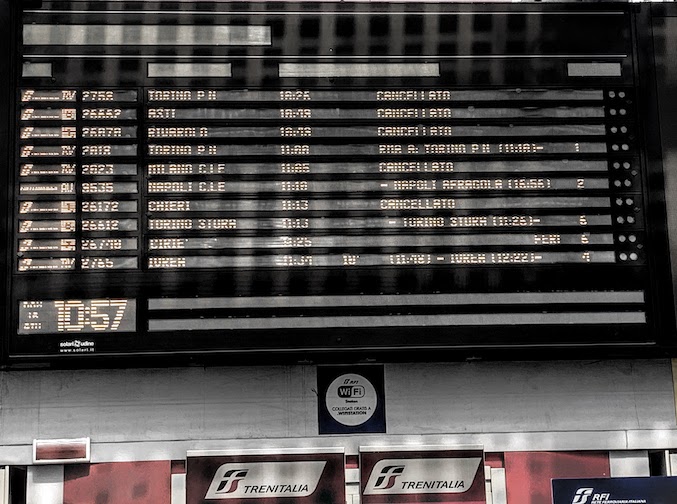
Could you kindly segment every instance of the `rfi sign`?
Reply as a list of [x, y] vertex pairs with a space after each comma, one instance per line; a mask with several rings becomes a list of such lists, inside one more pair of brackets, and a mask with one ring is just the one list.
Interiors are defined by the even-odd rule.
[[552, 479], [553, 504], [675, 504], [677, 496], [677, 477], [630, 477], [626, 478], [571, 479]]

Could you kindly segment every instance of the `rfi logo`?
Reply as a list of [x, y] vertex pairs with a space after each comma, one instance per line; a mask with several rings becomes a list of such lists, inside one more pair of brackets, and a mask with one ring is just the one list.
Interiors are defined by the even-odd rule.
[[576, 490], [572, 503], [573, 504], [585, 504], [588, 502], [588, 498], [592, 496], [591, 503], [602, 503], [610, 499], [610, 493], [605, 493], [593, 494], [595, 488], [580, 488]]

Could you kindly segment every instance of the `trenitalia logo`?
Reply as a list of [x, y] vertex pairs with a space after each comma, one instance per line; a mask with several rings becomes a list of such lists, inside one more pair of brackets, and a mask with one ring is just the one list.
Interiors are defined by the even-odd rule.
[[481, 463], [481, 456], [470, 458], [443, 458], [421, 459], [385, 459], [376, 463], [369, 477], [364, 490], [364, 495], [391, 494], [419, 494], [464, 493], [470, 489]]
[[377, 479], [374, 485], [374, 489], [383, 490], [392, 488], [395, 484], [397, 476], [401, 475], [405, 468], [405, 466], [402, 465], [398, 466], [388, 466], [384, 467], [380, 475]]
[[[232, 469], [230, 470], [226, 470], [219, 479], [217, 487], [215, 490], [215, 494], [226, 494], [235, 492], [237, 490], [239, 481], [243, 479], [247, 474], [249, 470], [237, 469]], [[212, 481], [217, 481], [216, 478]]]
[[289, 497], [305, 497], [311, 495], [316, 489], [327, 461], [302, 461], [300, 462], [266, 462], [244, 463], [227, 463], [220, 466], [216, 471], [204, 499], [231, 499], [254, 498]]

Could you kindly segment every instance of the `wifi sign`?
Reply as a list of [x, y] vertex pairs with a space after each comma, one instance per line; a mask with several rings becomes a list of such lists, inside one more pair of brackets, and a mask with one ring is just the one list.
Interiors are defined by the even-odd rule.
[[337, 392], [339, 397], [344, 398], [361, 398], [365, 396], [365, 391], [364, 387], [360, 385], [354, 386], [349, 385], [347, 386], [339, 386]]
[[385, 412], [384, 375], [382, 366], [358, 366], [354, 368], [349, 368], [345, 366], [319, 366], [317, 371], [318, 375], [318, 410], [319, 430], [320, 434], [338, 434], [376, 432], [385, 432]]

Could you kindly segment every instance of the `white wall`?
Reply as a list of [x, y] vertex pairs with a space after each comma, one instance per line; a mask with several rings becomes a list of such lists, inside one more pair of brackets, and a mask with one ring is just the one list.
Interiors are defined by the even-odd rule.
[[26, 495], [26, 504], [63, 504], [64, 470], [64, 465], [49, 465], [45, 466], [33, 466], [27, 468]]
[[0, 504], [9, 504], [9, 468], [5, 467], [0, 467]]
[[0, 464], [29, 464], [32, 439], [92, 437], [92, 461], [142, 459], [181, 458], [186, 449], [222, 446], [235, 440], [238, 446], [258, 447], [260, 438], [268, 438], [267, 445], [290, 446], [302, 442], [315, 445], [347, 445], [347, 452], [355, 452], [359, 443], [404, 442], [482, 443], [488, 451], [518, 450], [617, 449], [677, 448], [677, 427], [670, 361], [666, 360], [625, 360], [619, 361], [488, 362], [413, 364], [389, 364], [385, 365], [388, 435], [341, 438], [318, 438], [315, 366], [293, 366], [57, 371], [14, 371], [0, 373]]
[[651, 475], [650, 472], [649, 455], [647, 450], [630, 450], [619, 452], [612, 451], [609, 453], [610, 471], [610, 477], [646, 477]]

